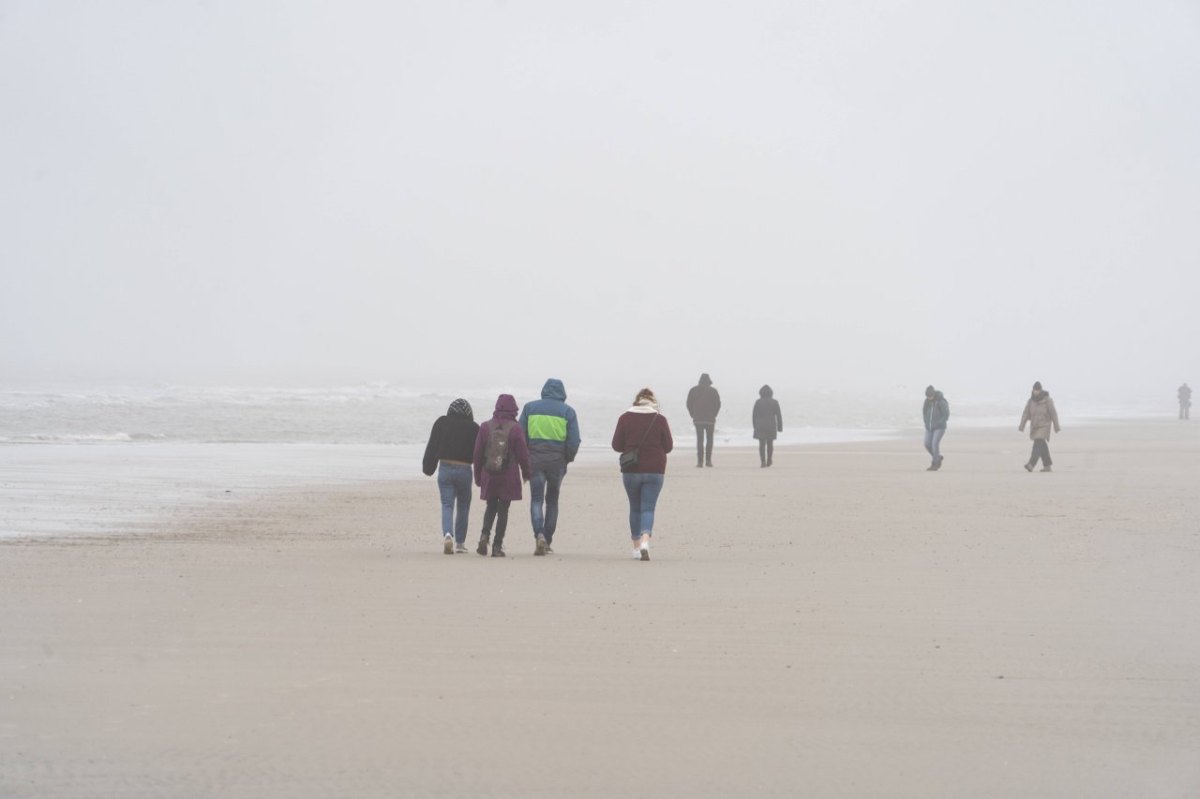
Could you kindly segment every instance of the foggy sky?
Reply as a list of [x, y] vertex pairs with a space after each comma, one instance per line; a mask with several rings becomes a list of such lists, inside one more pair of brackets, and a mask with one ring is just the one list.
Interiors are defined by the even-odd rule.
[[1185, 379], [1200, 384], [1200, 7], [1189, 2], [650, 3], [76, 2], [12, 0], [0, 4], [0, 381], [314, 383], [368, 380], [469, 386], [538, 381], [549, 374], [589, 385], [689, 384], [702, 370], [727, 385], [878, 387], [948, 385], [962, 392], [1023, 394], [1034, 379], [1075, 392], [1166, 392]]

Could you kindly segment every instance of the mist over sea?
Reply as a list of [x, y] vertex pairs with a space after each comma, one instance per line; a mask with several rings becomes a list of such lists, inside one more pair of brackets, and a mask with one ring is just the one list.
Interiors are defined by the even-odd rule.
[[[483, 387], [455, 392], [375, 383], [317, 388], [177, 387], [21, 387], [0, 389], [0, 536], [133, 532], [158, 529], [201, 508], [244, 499], [249, 495], [292, 487], [421, 478], [420, 459], [432, 423], [458, 395], [473, 403], [476, 420], [486, 419], [499, 392], [513, 393], [520, 404], [540, 396], [540, 385]], [[874, 396], [827, 391], [780, 392], [775, 394], [782, 404], [785, 428], [780, 445], [871, 440], [898, 435], [920, 427], [920, 391]], [[580, 462], [601, 462], [612, 455], [608, 445], [615, 422], [630, 400], [614, 391], [574, 388], [568, 383], [568, 399], [578, 412], [583, 440]], [[952, 397], [952, 426], [1016, 426], [1024, 397], [1007, 400]], [[716, 438], [719, 446], [752, 446], [750, 411], [757, 392], [725, 389]], [[1057, 398], [1065, 427], [1086, 419], [1170, 415], [1169, 404], [1107, 406], [1068, 396]], [[676, 462], [689, 460], [693, 431], [684, 406], [687, 386], [660, 391], [661, 406], [677, 438]]]

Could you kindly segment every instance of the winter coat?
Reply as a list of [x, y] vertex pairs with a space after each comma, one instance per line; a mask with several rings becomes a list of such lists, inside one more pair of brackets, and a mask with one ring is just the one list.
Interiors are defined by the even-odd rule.
[[651, 473], [664, 474], [667, 460], [666, 455], [673, 450], [673, 439], [667, 419], [653, 405], [635, 405], [619, 417], [612, 441], [612, 449], [620, 454], [638, 448], [639, 456], [638, 464], [629, 473]]
[[933, 398], [927, 398], [923, 403], [922, 413], [925, 429], [929, 431], [946, 429], [949, 415], [949, 407], [942, 391], [935, 391]]
[[[475, 482], [481, 489], [480, 499], [487, 500], [494, 498], [507, 501], [520, 500], [522, 496], [522, 481], [530, 479], [531, 467], [525, 436], [517, 419], [518, 406], [512, 395], [502, 394], [498, 399], [493, 417], [481, 425], [474, 445], [473, 464]], [[509, 462], [501, 472], [493, 474], [484, 469], [484, 456], [487, 442], [493, 428], [502, 422], [513, 422], [508, 437]]]
[[714, 424], [721, 407], [721, 401], [718, 391], [713, 387], [711, 377], [705, 373], [700, 376], [698, 385], [693, 387], [689, 392], [686, 403], [686, 407], [695, 424]]
[[1192, 389], [1187, 384], [1183, 384], [1178, 390], [1178, 397], [1180, 405], [1184, 407], [1190, 407], [1191, 403]]
[[552, 378], [547, 380], [542, 390], [541, 399], [526, 403], [521, 414], [520, 421], [528, 443], [532, 467], [564, 467], [575, 459], [581, 442], [579, 427], [575, 410], [565, 402], [567, 394], [561, 380]]
[[1043, 391], [1039, 397], [1031, 396], [1027, 403], [1018, 429], [1022, 431], [1027, 423], [1031, 424], [1030, 436], [1031, 440], [1049, 440], [1052, 426], [1055, 433], [1060, 431], [1059, 421], [1054, 403], [1048, 392]]
[[469, 417], [451, 411], [437, 419], [433, 425], [423, 458], [422, 469], [424, 474], [431, 476], [436, 472], [439, 461], [443, 459], [471, 463], [480, 426]]
[[760, 390], [760, 398], [755, 402], [752, 413], [753, 437], [758, 440], [767, 441], [775, 440], [777, 432], [783, 432], [780, 404], [773, 397], [773, 390], [768, 386], [763, 386]]

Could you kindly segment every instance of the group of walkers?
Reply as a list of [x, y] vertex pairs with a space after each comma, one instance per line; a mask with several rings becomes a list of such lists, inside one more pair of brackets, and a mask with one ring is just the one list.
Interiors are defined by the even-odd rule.
[[[522, 483], [529, 482], [531, 498], [530, 515], [536, 557], [552, 554], [557, 522], [560, 489], [568, 467], [577, 455], [581, 439], [576, 411], [566, 403], [567, 394], [561, 379], [547, 379], [539, 399], [528, 403], [520, 411], [512, 394], [499, 395], [491, 418], [477, 425], [470, 404], [462, 397], [451, 402], [446, 414], [435, 421], [423, 457], [423, 472], [431, 477], [436, 471], [441, 498], [443, 549], [445, 554], [467, 553], [466, 539], [473, 481], [486, 505], [481, 533], [475, 551], [480, 555], [505, 556], [504, 543], [511, 503], [522, 499]], [[644, 387], [636, 396], [632, 406], [618, 419], [611, 446], [621, 454], [620, 463], [629, 504], [629, 520], [633, 558], [648, 561], [655, 511], [673, 441], [669, 425], [652, 390]]]
[[[577, 412], [566, 402], [567, 394], [561, 379], [546, 380], [539, 399], [526, 403], [519, 413], [516, 399], [508, 393], [498, 396], [491, 418], [478, 425], [475, 421], [468, 400], [457, 398], [434, 424], [423, 457], [423, 472], [430, 476], [437, 474], [442, 510], [443, 551], [447, 554], [465, 553], [472, 484], [480, 489], [480, 499], [486, 503], [481, 533], [475, 552], [502, 558], [511, 502], [522, 500], [522, 485], [529, 482], [531, 523], [535, 557], [552, 554], [558, 518], [560, 492], [569, 464], [575, 460], [581, 441]], [[611, 448], [620, 454], [619, 461], [629, 505], [629, 524], [633, 559], [649, 560], [656, 505], [663, 487], [667, 458], [674, 445], [670, 427], [651, 388], [639, 390], [631, 407], [618, 417]], [[1061, 431], [1055, 403], [1039, 381], [1034, 383], [1017, 430], [1029, 428], [1033, 448], [1024, 468], [1031, 473], [1040, 461], [1042, 473], [1052, 471], [1049, 437]], [[713, 467], [713, 439], [722, 399], [706, 372], [688, 393], [686, 405], [696, 431], [697, 468]], [[773, 466], [774, 440], [783, 429], [781, 409], [770, 386], [763, 385], [752, 411], [753, 434], [759, 443], [760, 469]], [[931, 459], [927, 471], [940, 471], [945, 459], [940, 450], [951, 410], [944, 394], [931, 385], [926, 388], [922, 412], [925, 431], [924, 446]], [[1189, 417], [1191, 390], [1185, 382], [1178, 390], [1181, 420]]]
[[436, 471], [441, 500], [443, 545], [445, 554], [467, 553], [466, 540], [472, 484], [480, 488], [480, 499], [486, 502], [482, 532], [475, 552], [486, 556], [504, 557], [504, 541], [511, 503], [522, 498], [522, 483], [530, 482], [532, 527], [535, 538], [535, 555], [550, 554], [557, 524], [559, 491], [569, 463], [575, 459], [581, 441], [576, 413], [566, 402], [566, 391], [561, 379], [547, 379], [539, 400], [527, 403], [519, 414], [515, 398], [509, 394], [499, 394], [491, 418], [477, 425], [469, 402], [461, 398], [452, 401], [445, 415], [435, 421], [424, 453], [423, 472], [431, 477]]
[[[695, 426], [697, 455], [696, 467], [712, 467], [713, 440], [716, 420], [721, 408], [721, 398], [708, 373], [702, 373], [697, 385], [691, 388], [687, 397], [686, 406]], [[760, 390], [752, 412], [753, 437], [759, 442], [760, 468], [772, 467], [774, 442], [778, 433], [783, 431], [781, 410], [778, 401], [773, 398], [773, 391], [769, 385], [764, 385]]]
[[[1024, 465], [1025, 470], [1031, 472], [1040, 460], [1042, 464], [1042, 472], [1052, 472], [1052, 460], [1048, 445], [1052, 428], [1055, 433], [1061, 432], [1055, 403], [1039, 381], [1034, 383], [1017, 429], [1023, 433], [1026, 426], [1030, 425], [1030, 437], [1033, 442], [1030, 458]], [[922, 414], [925, 430], [924, 447], [931, 457], [931, 463], [927, 471], [939, 471], [944, 461], [940, 446], [946, 431], [950, 413], [949, 404], [943, 393], [931, 385], [926, 388]]]

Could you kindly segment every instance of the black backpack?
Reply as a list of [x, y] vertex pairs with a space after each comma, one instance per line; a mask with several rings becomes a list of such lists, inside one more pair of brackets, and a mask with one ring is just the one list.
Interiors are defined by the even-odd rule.
[[488, 438], [485, 445], [483, 456], [483, 466], [485, 471], [492, 474], [502, 473], [510, 463], [509, 439], [512, 429], [516, 426], [516, 422], [506, 421], [497, 423], [491, 426]]

